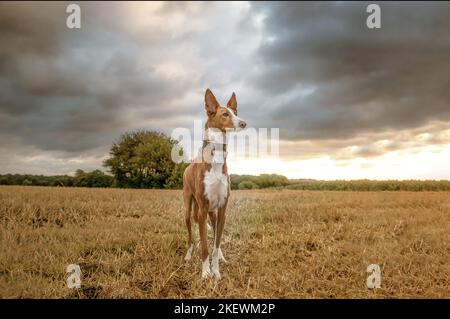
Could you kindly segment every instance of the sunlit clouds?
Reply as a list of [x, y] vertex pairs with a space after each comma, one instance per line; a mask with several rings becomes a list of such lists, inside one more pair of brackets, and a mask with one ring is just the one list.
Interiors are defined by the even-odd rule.
[[370, 31], [365, 25], [366, 3], [190, 2], [144, 2], [81, 3], [82, 29], [70, 30], [65, 25], [67, 3], [0, 3], [0, 173], [71, 174], [78, 168], [89, 170], [100, 168], [113, 142], [127, 130], [147, 129], [161, 131], [169, 135], [177, 128], [192, 128], [195, 120], [205, 119], [203, 99], [205, 89], [209, 87], [223, 105], [236, 91], [239, 114], [251, 128], [279, 128], [279, 159], [261, 156], [229, 161], [230, 172], [241, 174], [278, 173], [294, 178], [337, 179], [450, 179], [450, 46], [450, 3], [382, 3], [382, 29]]

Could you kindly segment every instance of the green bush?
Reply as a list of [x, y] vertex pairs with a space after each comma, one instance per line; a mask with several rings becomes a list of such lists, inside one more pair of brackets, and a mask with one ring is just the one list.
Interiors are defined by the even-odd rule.
[[285, 186], [289, 184], [289, 181], [286, 176], [274, 174], [262, 174], [258, 176], [250, 175], [235, 175], [233, 174], [230, 176], [231, 180], [231, 189], [239, 189], [239, 184], [244, 181], [248, 181], [256, 184], [258, 188], [270, 188], [281, 187]]
[[238, 184], [238, 189], [242, 190], [245, 189], [257, 189], [260, 187], [257, 184], [251, 181], [243, 181]]

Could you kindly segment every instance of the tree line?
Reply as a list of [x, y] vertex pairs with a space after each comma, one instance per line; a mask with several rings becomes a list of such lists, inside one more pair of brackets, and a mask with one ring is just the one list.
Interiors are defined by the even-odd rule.
[[341, 191], [450, 191], [450, 180], [374, 180], [362, 179], [360, 180], [334, 180], [330, 181], [316, 180], [292, 181], [286, 187], [287, 189], [306, 190], [318, 190]]
[[[78, 187], [154, 188], [178, 189], [182, 188], [183, 171], [189, 163], [173, 163], [171, 153], [177, 142], [161, 132], [139, 130], [123, 134], [111, 147], [108, 158], [102, 163], [109, 173], [98, 170], [87, 172], [80, 169], [75, 172], [74, 176], [66, 175], [49, 176], [24, 174], [10, 174], [0, 175], [0, 185], [49, 186]], [[258, 176], [248, 175], [239, 175], [231, 174], [230, 179], [231, 189], [262, 189], [266, 188], [310, 190], [323, 190], [380, 191], [450, 191], [450, 181], [446, 180], [437, 181], [433, 180], [422, 181], [418, 180], [389, 180], [385, 181], [363, 180], [346, 180], [326, 181], [301, 179], [297, 180], [290, 180], [284, 176], [276, 174], [262, 174]]]
[[[294, 180], [289, 180], [285, 176], [274, 174], [261, 174], [260, 176], [231, 174], [230, 178], [231, 182], [231, 189], [236, 190], [267, 189], [267, 188], [282, 189], [308, 190], [313, 191], [427, 191], [450, 191], [450, 181], [446, 180], [336, 180], [332, 181], [318, 180], [307, 180], [299, 182]], [[150, 187], [132, 186], [124, 187], [119, 186], [114, 177], [99, 170], [95, 170], [91, 172], [85, 172], [81, 170], [77, 170], [76, 176], [65, 175], [47, 176], [41, 175], [19, 174], [8, 174], [0, 175], [0, 185], [46, 186], [76, 187], [127, 188], [155, 188], [178, 189], [182, 188], [182, 171], [179, 166], [175, 169], [179, 171], [172, 176], [180, 176], [177, 178], [172, 178], [161, 187]]]
[[12, 185], [35, 186], [45, 186], [78, 187], [112, 187], [114, 179], [114, 177], [106, 174], [100, 170], [96, 170], [89, 172], [85, 172], [80, 169], [76, 171], [75, 176], [65, 175], [57, 175], [51, 176], [24, 174], [8, 174], [0, 175], [0, 185]]

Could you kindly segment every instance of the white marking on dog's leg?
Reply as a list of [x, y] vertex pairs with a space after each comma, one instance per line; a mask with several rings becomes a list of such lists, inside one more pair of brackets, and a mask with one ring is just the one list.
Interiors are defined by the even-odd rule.
[[189, 247], [185, 257], [185, 261], [190, 261], [192, 257], [193, 245], [192, 243], [190, 246], [191, 247]]
[[202, 278], [206, 278], [211, 277], [211, 273], [209, 259], [209, 255], [202, 264]]
[[224, 257], [220, 247], [218, 249], [218, 256], [219, 260], [221, 260], [226, 263], [227, 263], [226, 259]]
[[221, 277], [219, 267], [219, 254], [220, 248], [218, 249], [214, 248], [213, 250], [212, 257], [212, 261], [211, 263], [213, 276], [218, 280], [222, 278]]

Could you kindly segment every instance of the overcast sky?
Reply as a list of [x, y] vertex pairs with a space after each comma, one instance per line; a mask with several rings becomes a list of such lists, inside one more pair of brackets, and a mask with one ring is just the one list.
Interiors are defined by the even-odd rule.
[[382, 29], [367, 29], [367, 3], [354, 2], [286, 3], [273, 2], [241, 3], [80, 3], [82, 28], [70, 30], [66, 26], [66, 3], [1, 3], [0, 7], [0, 173], [71, 174], [78, 168], [88, 170], [100, 168], [112, 143], [125, 131], [138, 129], [159, 130], [170, 135], [175, 127], [193, 128], [193, 120], [205, 119], [203, 96], [206, 88], [211, 88], [220, 102], [225, 104], [234, 90], [237, 96], [239, 113], [250, 127], [280, 128], [280, 160], [250, 159], [241, 163], [229, 162], [231, 173], [279, 173], [296, 178], [346, 179], [357, 178], [415, 178], [450, 179], [450, 2], [380, 3]]

